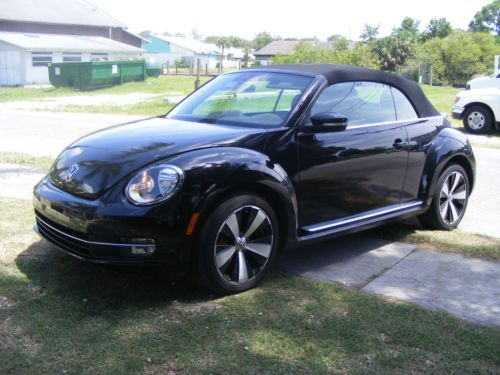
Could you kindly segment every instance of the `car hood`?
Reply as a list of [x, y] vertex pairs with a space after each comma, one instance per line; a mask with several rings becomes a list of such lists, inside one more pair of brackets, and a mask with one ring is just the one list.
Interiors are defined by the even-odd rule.
[[160, 118], [154, 118], [112, 127], [88, 135], [78, 140], [69, 146], [61, 153], [51, 169], [49, 176], [52, 183], [61, 189], [75, 195], [90, 199], [96, 199], [123, 178], [145, 166], [177, 154], [192, 150], [210, 147], [244, 147], [259, 150], [264, 143], [258, 140], [266, 135], [265, 129], [199, 123]]
[[477, 96], [496, 96], [500, 95], [500, 89], [498, 88], [474, 88], [476, 89], [469, 90], [465, 90], [458, 93], [457, 96], [461, 98], [465, 98]]

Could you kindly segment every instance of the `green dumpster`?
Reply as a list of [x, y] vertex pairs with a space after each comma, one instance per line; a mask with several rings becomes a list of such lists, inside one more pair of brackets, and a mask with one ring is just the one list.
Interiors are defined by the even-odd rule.
[[78, 90], [92, 89], [97, 88], [116, 85], [131, 81], [143, 81], [146, 77], [146, 65], [144, 61], [104, 61], [54, 63], [49, 65], [49, 80], [54, 87], [72, 87]]

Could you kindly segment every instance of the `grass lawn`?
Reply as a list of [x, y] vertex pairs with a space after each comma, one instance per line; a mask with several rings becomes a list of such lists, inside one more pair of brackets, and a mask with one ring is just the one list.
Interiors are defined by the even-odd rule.
[[396, 222], [369, 230], [367, 233], [375, 237], [382, 238], [391, 241], [397, 241], [415, 244], [421, 247], [433, 249], [438, 251], [462, 254], [462, 255], [490, 260], [500, 261], [500, 240], [483, 235], [465, 232], [458, 229], [451, 231], [428, 230], [424, 228], [400, 222]]
[[261, 287], [240, 295], [220, 298], [199, 289], [186, 279], [171, 279], [160, 269], [116, 269], [82, 263], [60, 253], [32, 233], [33, 216], [30, 201], [0, 199], [0, 374], [254, 374], [278, 374], [289, 373], [312, 374], [342, 373], [359, 374], [421, 374], [425, 373], [488, 374], [498, 373], [500, 366], [500, 329], [468, 324], [445, 314], [427, 311], [412, 305], [390, 301], [333, 284], [320, 283], [274, 271]]
[[12, 152], [0, 152], [0, 163], [16, 164], [38, 168], [42, 170], [48, 170], [52, 165], [54, 161], [54, 158], [47, 156], [43, 156], [39, 157], [30, 155], [26, 153]]
[[[194, 88], [195, 76], [161, 76], [157, 78], [153, 77], [148, 78], [143, 82], [131, 82], [111, 87], [96, 90], [84, 91], [78, 91], [68, 88], [46, 88], [0, 87], [0, 102], [43, 99], [48, 97], [67, 96], [90, 95], [113, 94], [146, 93], [163, 95], [170, 94], [175, 94], [180, 95], [190, 93]], [[200, 77], [202, 84], [209, 79], [209, 77]]]

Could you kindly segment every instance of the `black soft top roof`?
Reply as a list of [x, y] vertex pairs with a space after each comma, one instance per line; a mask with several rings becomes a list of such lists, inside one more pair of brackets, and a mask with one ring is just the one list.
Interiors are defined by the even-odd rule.
[[313, 76], [323, 76], [327, 81], [329, 85], [336, 83], [351, 81], [365, 81], [382, 83], [393, 86], [401, 91], [413, 104], [417, 112], [420, 117], [436, 116], [440, 114], [429, 101], [419, 86], [414, 82], [386, 72], [364, 68], [349, 66], [330, 64], [290, 64], [288, 65], [271, 65], [256, 69], [262, 69], [276, 71], [284, 71], [292, 73], [296, 73], [305, 74]]

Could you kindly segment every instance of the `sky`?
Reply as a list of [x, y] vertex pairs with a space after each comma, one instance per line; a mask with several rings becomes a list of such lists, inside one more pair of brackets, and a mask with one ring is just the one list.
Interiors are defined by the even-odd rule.
[[88, 0], [127, 25], [132, 32], [139, 32], [143, 30], [150, 30], [155, 33], [168, 32], [173, 33], [179, 32], [190, 35], [194, 28], [204, 36], [215, 35], [235, 35], [251, 40], [258, 32], [265, 31], [277, 36], [302, 38], [317, 37], [322, 40], [333, 34], [339, 34], [354, 40], [358, 40], [364, 24], [380, 25], [380, 36], [388, 35], [394, 27], [398, 26], [406, 15], [420, 20], [422, 31], [426, 27], [430, 19], [444, 17], [448, 19], [454, 28], [467, 29], [469, 23], [477, 11], [492, 0], [418, 0], [375, 0], [371, 1], [351, 0], [335, 1], [305, 0], [301, 1], [291, 0], [251, 0], [247, 1], [227, 0], [145, 0], [137, 1], [115, 0]]

